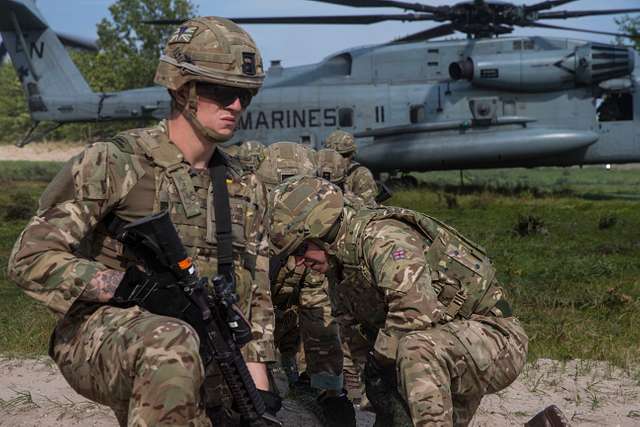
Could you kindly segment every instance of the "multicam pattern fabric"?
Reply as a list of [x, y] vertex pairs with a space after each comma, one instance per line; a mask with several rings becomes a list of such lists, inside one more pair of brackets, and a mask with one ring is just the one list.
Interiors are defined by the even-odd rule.
[[[342, 264], [344, 275], [341, 281], [330, 288], [330, 294], [341, 324], [341, 332], [346, 345], [356, 348], [357, 338], [366, 337], [378, 356], [389, 364], [396, 363], [399, 391], [406, 401], [411, 413], [414, 425], [466, 425], [471, 419], [483, 395], [501, 390], [512, 382], [523, 369], [527, 348], [527, 338], [516, 319], [492, 316], [484, 305], [473, 305], [486, 315], [472, 314], [468, 320], [457, 317], [452, 320], [447, 317], [447, 306], [440, 301], [434, 283], [443, 278], [432, 272], [442, 271], [434, 260], [431, 241], [413, 226], [390, 217], [358, 222], [363, 212], [344, 212], [345, 223], [338, 237], [336, 256]], [[360, 235], [355, 258], [344, 252], [344, 240], [347, 235]], [[351, 349], [351, 357], [363, 361], [363, 352]], [[457, 267], [448, 264], [454, 274], [461, 274]], [[460, 370], [460, 376], [450, 371], [451, 365]], [[361, 233], [357, 232], [358, 226], [364, 227]]]
[[265, 151], [263, 160], [256, 173], [260, 180], [266, 185], [268, 190], [283, 182], [284, 180], [297, 175], [314, 176], [316, 172], [317, 165], [316, 154], [314, 150], [306, 146], [296, 143], [283, 141], [269, 145]]
[[333, 225], [341, 214], [343, 205], [343, 197], [339, 188], [323, 180], [316, 178], [299, 176], [288, 180], [271, 191], [270, 202], [269, 228], [272, 246], [272, 250], [277, 254], [290, 252], [308, 238], [319, 238], [328, 233]]
[[[88, 340], [97, 347], [108, 338], [108, 334], [85, 336], [83, 331], [76, 328], [102, 306], [77, 300], [96, 273], [110, 269], [122, 271], [135, 262], [107, 229], [106, 225], [111, 214], [125, 221], [132, 221], [167, 209], [188, 252], [202, 276], [212, 277], [216, 272], [216, 242], [212, 187], [208, 172], [191, 169], [161, 127], [130, 131], [111, 142], [100, 142], [89, 146], [60, 172], [43, 194], [38, 211], [16, 242], [9, 261], [9, 275], [32, 297], [43, 303], [64, 320], [58, 324], [56, 336], [70, 336], [74, 330], [82, 335], [68, 342], [83, 346]], [[227, 182], [230, 197], [235, 269], [240, 306], [251, 323], [254, 340], [242, 349], [245, 360], [252, 362], [267, 362], [275, 360], [273, 341], [274, 318], [268, 279], [268, 241], [264, 228], [266, 200], [266, 191], [253, 174], [238, 174], [232, 167]], [[95, 328], [111, 332], [118, 317], [104, 316], [101, 326], [92, 321]], [[81, 349], [68, 349], [80, 355]]]
[[[226, 19], [217, 17], [202, 17], [189, 20], [180, 26], [173, 34], [166, 46], [155, 76], [154, 82], [171, 90], [177, 90], [187, 83], [192, 81], [246, 88], [254, 92], [258, 91], [264, 79], [264, 73], [261, 55], [250, 35], [236, 24]], [[246, 58], [253, 58], [249, 68], [246, 63]]]
[[[483, 395], [501, 390], [512, 382], [523, 369], [527, 348], [527, 336], [514, 317], [503, 318], [494, 305], [503, 295], [494, 280], [494, 270], [484, 251], [451, 228], [432, 218], [398, 208], [354, 209], [347, 198], [341, 214], [316, 215], [315, 219], [326, 230], [341, 216], [342, 220], [335, 242], [328, 250], [335, 263], [328, 273], [329, 295], [341, 328], [341, 333], [356, 370], [362, 366], [368, 348], [372, 348], [381, 364], [396, 367], [398, 391], [407, 403], [414, 425], [465, 425], [469, 423]], [[316, 179], [315, 186], [310, 181], [302, 191], [299, 186], [279, 187], [273, 205], [273, 221], [297, 224], [304, 223], [324, 197], [322, 191], [331, 191], [331, 186]], [[294, 248], [303, 241], [280, 233], [272, 236], [272, 245]], [[453, 303], [447, 286], [471, 291], [459, 305]], [[297, 207], [304, 199], [306, 208]], [[321, 195], [317, 199], [309, 196], [317, 193]], [[308, 239], [318, 235], [307, 233]], [[297, 197], [289, 199], [297, 190]]]
[[255, 173], [266, 156], [266, 147], [258, 141], [252, 140], [242, 142], [237, 148], [235, 156], [238, 160], [244, 170]]
[[324, 143], [325, 148], [333, 149], [334, 150], [341, 154], [346, 155], [356, 152], [356, 146], [353, 135], [348, 132], [340, 130], [336, 130], [331, 133], [326, 139]]
[[332, 149], [325, 148], [317, 152], [318, 164], [318, 168], [317, 173], [318, 177], [322, 178], [340, 187], [344, 184], [346, 170], [348, 162], [345, 158], [336, 151]]
[[511, 384], [522, 371], [526, 360], [528, 339], [517, 319], [475, 315], [469, 320], [455, 320], [426, 330], [409, 333], [400, 340], [396, 365], [399, 391], [407, 403], [414, 425], [418, 427], [437, 426], [464, 426], [469, 425], [484, 395], [498, 392]]
[[204, 370], [198, 353], [199, 338], [191, 326], [177, 319], [155, 315], [136, 307], [125, 309], [103, 306], [78, 323], [57, 328], [51, 354], [65, 378], [74, 389], [83, 396], [112, 408], [121, 426], [154, 426], [183, 425], [208, 427], [212, 424], [199, 403], [200, 386], [204, 379]]
[[370, 170], [364, 166], [352, 161], [345, 172], [344, 191], [352, 193], [363, 199], [368, 206], [375, 207], [376, 205], [375, 199], [379, 191], [377, 184]]

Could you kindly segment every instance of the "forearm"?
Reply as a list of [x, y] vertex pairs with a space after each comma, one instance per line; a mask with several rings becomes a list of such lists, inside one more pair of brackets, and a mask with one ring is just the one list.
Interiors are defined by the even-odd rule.
[[257, 389], [266, 391], [270, 390], [267, 370], [267, 366], [265, 363], [251, 362], [247, 362], [246, 364], [250, 374], [255, 384]]
[[104, 303], [108, 302], [113, 298], [114, 294], [124, 275], [124, 272], [113, 270], [105, 270], [96, 273], [84, 290], [79, 299], [84, 301]]

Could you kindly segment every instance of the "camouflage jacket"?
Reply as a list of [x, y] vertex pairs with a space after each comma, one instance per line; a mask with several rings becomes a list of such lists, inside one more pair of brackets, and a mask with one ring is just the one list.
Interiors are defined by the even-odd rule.
[[345, 192], [351, 192], [364, 200], [367, 205], [375, 205], [375, 199], [378, 194], [378, 188], [372, 173], [368, 168], [356, 162], [351, 162], [346, 171], [345, 175], [346, 175], [343, 187]]
[[[333, 270], [339, 275], [335, 280], [329, 280], [331, 298], [340, 322], [348, 334], [356, 325], [371, 340], [376, 352], [387, 360], [395, 360], [399, 339], [409, 332], [427, 329], [435, 324], [451, 320], [452, 316], [476, 313], [487, 314], [501, 296], [501, 289], [495, 285], [493, 266], [477, 246], [463, 238], [454, 230], [428, 217], [398, 208], [361, 209], [357, 212], [346, 206], [343, 225], [335, 243], [338, 265]], [[475, 285], [481, 296], [469, 295], [468, 304], [458, 304], [449, 288], [459, 290], [463, 282]], [[412, 216], [425, 222], [431, 228], [428, 233], [409, 220]]]
[[[132, 221], [167, 209], [186, 248], [202, 276], [212, 277], [217, 270], [215, 224], [213, 212], [213, 193], [208, 171], [192, 169], [176, 146], [170, 141], [162, 125], [154, 128], [133, 130], [120, 135], [112, 141], [91, 144], [79, 155], [70, 160], [43, 193], [36, 216], [29, 223], [16, 242], [9, 261], [9, 274], [30, 296], [43, 303], [57, 315], [69, 319], [91, 313], [98, 305], [77, 300], [96, 273], [107, 269], [124, 270], [135, 262], [106, 228], [112, 214], [125, 221]], [[247, 361], [272, 361], [275, 356], [273, 341], [274, 314], [270, 295], [268, 275], [268, 241], [264, 227], [266, 193], [263, 186], [253, 174], [244, 174], [230, 166], [227, 181], [230, 198], [236, 281], [241, 307], [252, 324], [254, 340], [242, 349]]]

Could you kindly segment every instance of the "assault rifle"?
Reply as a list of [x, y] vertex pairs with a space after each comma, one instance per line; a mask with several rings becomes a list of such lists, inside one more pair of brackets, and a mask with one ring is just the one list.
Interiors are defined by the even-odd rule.
[[[200, 338], [200, 353], [205, 367], [216, 361], [232, 395], [243, 426], [257, 426], [282, 425], [278, 420], [265, 413], [265, 404], [255, 385], [239, 349], [252, 339], [250, 326], [238, 308], [234, 282], [223, 276], [216, 276], [212, 281], [212, 290], [207, 279], [199, 276], [187, 253], [166, 211], [125, 225], [118, 234], [118, 239], [144, 263], [146, 272], [142, 272], [136, 267], [130, 267], [123, 282], [116, 292], [114, 301], [132, 305], [138, 305], [154, 313], [179, 318], [193, 326]], [[220, 419], [211, 419], [214, 425], [220, 424]], [[125, 280], [128, 275], [136, 276], [134, 280]], [[216, 417], [221, 414], [208, 414]]]

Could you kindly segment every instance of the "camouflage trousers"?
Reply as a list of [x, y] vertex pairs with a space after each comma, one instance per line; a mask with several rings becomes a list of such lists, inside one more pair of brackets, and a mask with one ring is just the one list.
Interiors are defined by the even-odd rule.
[[64, 318], [55, 330], [50, 353], [67, 381], [78, 393], [89, 399], [108, 406], [113, 409], [121, 426], [212, 426], [200, 403], [200, 387], [204, 379], [203, 367], [198, 350], [200, 341], [192, 327], [180, 320], [152, 314], [137, 307], [123, 309], [104, 305], [83, 321], [74, 324]]
[[484, 395], [497, 392], [509, 386], [517, 377], [523, 369], [526, 359], [528, 339], [518, 320], [512, 317], [506, 318], [474, 315], [470, 320], [457, 320], [423, 331], [417, 331], [404, 336], [399, 343], [397, 364], [398, 390], [407, 403], [414, 426], [465, 426], [469, 424]]
[[343, 386], [342, 363], [342, 350], [338, 325], [332, 315], [327, 293], [324, 286], [324, 275], [305, 282], [300, 290], [298, 300], [295, 305], [291, 305], [289, 300], [279, 305], [274, 301], [274, 308], [276, 313], [275, 338], [275, 343], [282, 356], [283, 364], [296, 365], [299, 373], [306, 372], [311, 380], [311, 384], [314, 388], [323, 389], [341, 390]]

